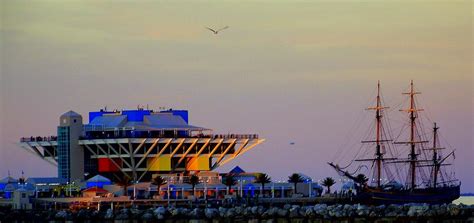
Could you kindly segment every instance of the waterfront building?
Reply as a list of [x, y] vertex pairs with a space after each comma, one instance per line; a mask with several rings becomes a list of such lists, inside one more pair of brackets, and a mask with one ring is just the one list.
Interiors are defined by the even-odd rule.
[[109, 179], [100, 175], [96, 175], [96, 176], [90, 178], [86, 180], [86, 188], [94, 188], [92, 187], [102, 188], [106, 185], [111, 185], [112, 183], [113, 182]]
[[[32, 178], [28, 178], [26, 179], [26, 183], [34, 188], [35, 192], [35, 197], [49, 197], [54, 196], [54, 191], [57, 190], [62, 187], [67, 187], [68, 183], [67, 179], [55, 177], [36, 177]], [[55, 193], [60, 195], [60, 192]]]
[[32, 207], [30, 200], [35, 194], [35, 189], [33, 185], [27, 183], [21, 180], [14, 182], [10, 181], [15, 179], [8, 177], [9, 178], [7, 182], [1, 190], [0, 188], [0, 206], [10, 206], [15, 209], [31, 209]]
[[110, 111], [104, 110], [89, 112], [89, 122], [85, 125], [81, 115], [73, 111], [67, 112], [60, 116], [57, 131], [57, 136], [41, 137], [23, 137], [20, 142], [21, 147], [56, 166], [58, 171], [58, 177], [67, 179], [68, 182], [82, 181], [89, 176], [101, 175], [115, 181], [121, 180], [117, 178], [127, 177], [135, 182], [150, 181], [153, 175], [162, 175], [171, 174], [175, 176], [183, 176], [193, 172], [204, 172], [213, 170], [240, 156], [264, 141], [255, 134], [213, 134], [211, 129], [189, 125], [188, 110], [168, 110], [156, 111], [140, 108], [135, 110]]

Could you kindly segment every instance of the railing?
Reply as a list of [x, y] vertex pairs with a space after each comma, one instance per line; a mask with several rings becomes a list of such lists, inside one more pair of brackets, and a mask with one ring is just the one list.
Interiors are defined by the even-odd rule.
[[[209, 139], [207, 138], [216, 139], [258, 139], [260, 135], [256, 134], [214, 134], [206, 135], [202, 134], [191, 136], [181, 136], [171, 137], [164, 135], [150, 136], [152, 137], [142, 136], [134, 136], [130, 135], [126, 136], [116, 136], [112, 134], [110, 135], [105, 135], [93, 137], [94, 136], [80, 136], [79, 138], [80, 140], [87, 139], [102, 139], [131, 138], [152, 138], [156, 137], [163, 138], [202, 138]], [[53, 141], [57, 141], [57, 136], [32, 136], [28, 137], [22, 137], [19, 142], [32, 142]]]
[[33, 142], [50, 141], [57, 141], [57, 136], [32, 136], [28, 137], [22, 137], [20, 140], [20, 142]]
[[256, 134], [226, 134], [204, 135], [181, 136], [167, 135], [160, 134], [154, 135], [134, 135], [130, 134], [124, 135], [115, 135], [112, 133], [108, 134], [89, 136], [80, 136], [79, 139], [82, 140], [105, 139], [109, 139], [132, 138], [185, 138], [197, 138], [210, 139], [208, 138], [215, 139], [258, 139], [260, 135]]
[[204, 138], [221, 139], [258, 139], [260, 135], [256, 134], [213, 134], [211, 135], [198, 135], [191, 137], [194, 138]]
[[[188, 176], [162, 176], [165, 181], [170, 183], [171, 184], [182, 184], [184, 183], [189, 184], [190, 182], [190, 177]], [[217, 184], [222, 182], [222, 177], [220, 176], [198, 176], [199, 180], [199, 183], [213, 184]]]

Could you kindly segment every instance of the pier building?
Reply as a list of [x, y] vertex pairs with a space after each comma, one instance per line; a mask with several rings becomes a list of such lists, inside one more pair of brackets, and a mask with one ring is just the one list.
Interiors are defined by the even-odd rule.
[[187, 110], [165, 110], [155, 111], [147, 109], [139, 108], [135, 110], [120, 110], [109, 111], [105, 109], [89, 112], [88, 123], [84, 123], [82, 116], [74, 111], [67, 112], [59, 117], [59, 124], [57, 128], [57, 135], [44, 137], [22, 137], [19, 143], [21, 147], [44, 160], [57, 167], [58, 177], [66, 179], [70, 182], [83, 180], [89, 176], [101, 175], [113, 180], [126, 176], [135, 181], [150, 181], [154, 174], [167, 174], [186, 175], [192, 172], [211, 171], [242, 155], [265, 141], [256, 134], [214, 134], [212, 129], [190, 125]]

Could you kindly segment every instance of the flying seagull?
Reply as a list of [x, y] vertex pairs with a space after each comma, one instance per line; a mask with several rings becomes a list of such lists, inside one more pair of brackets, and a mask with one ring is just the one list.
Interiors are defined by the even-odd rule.
[[211, 28], [207, 27], [206, 28], [211, 31], [216, 35], [221, 31], [225, 29], [229, 28], [229, 26], [225, 26], [225, 27], [215, 30]]

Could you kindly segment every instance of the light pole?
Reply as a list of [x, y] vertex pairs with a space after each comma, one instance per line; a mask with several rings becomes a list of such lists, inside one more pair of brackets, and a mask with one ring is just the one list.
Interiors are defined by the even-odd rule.
[[312, 181], [310, 181], [309, 184], [309, 193], [308, 197], [311, 197], [312, 195]]
[[168, 204], [168, 208], [170, 204], [170, 186], [168, 181], [167, 186], [167, 196], [168, 200], [167, 198], [168, 202], [167, 201]]
[[72, 197], [72, 187], [75, 183], [74, 180], [71, 184], [70, 186], [69, 184], [69, 196]]
[[66, 196], [68, 196], [67, 192], [69, 191], [69, 195], [70, 197], [70, 192], [69, 181], [67, 181], [67, 187], [69, 188], [66, 188]]
[[240, 186], [239, 190], [240, 188], [240, 196], [243, 197], [242, 181], [244, 180], [241, 179], [239, 180]]
[[207, 180], [208, 179], [204, 180], [204, 197], [205, 201], [207, 198], [207, 186], [206, 182], [207, 184]]
[[274, 189], [275, 190], [274, 182], [272, 182], [272, 186], [271, 190], [272, 194], [272, 198], [274, 198], [275, 193]]
[[136, 198], [136, 185], [138, 182], [139, 181], [134, 181], [133, 190], [133, 199], [135, 202]]

